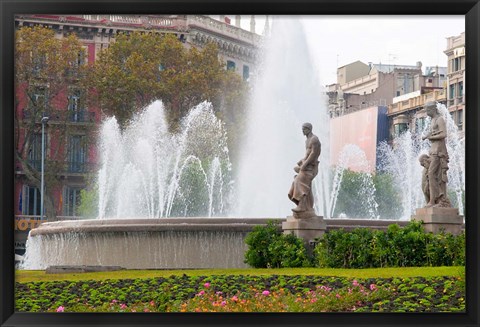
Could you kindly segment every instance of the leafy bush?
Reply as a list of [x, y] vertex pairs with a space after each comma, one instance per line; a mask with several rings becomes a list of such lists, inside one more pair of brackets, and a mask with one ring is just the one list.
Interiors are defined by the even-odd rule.
[[255, 268], [272, 268], [295, 267], [306, 267], [311, 265], [303, 240], [293, 235], [286, 235], [282, 234], [276, 221], [269, 221], [266, 226], [255, 226], [252, 232], [247, 235], [245, 242], [249, 247], [245, 254], [245, 263]]
[[319, 242], [314, 250], [316, 265], [320, 267], [343, 268], [399, 267], [438, 266], [465, 265], [465, 233], [456, 236], [444, 233], [435, 234], [425, 232], [422, 222], [413, 221], [402, 228], [396, 224], [390, 225], [386, 231], [378, 231], [365, 228], [358, 228], [350, 232], [343, 230], [334, 230], [327, 232]]

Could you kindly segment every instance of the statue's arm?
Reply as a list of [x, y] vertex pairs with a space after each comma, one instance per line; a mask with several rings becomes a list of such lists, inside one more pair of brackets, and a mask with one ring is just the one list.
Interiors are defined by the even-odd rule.
[[446, 130], [446, 125], [445, 121], [442, 116], [441, 118], [437, 120], [438, 129], [435, 133], [431, 133], [428, 137], [429, 140], [440, 140], [446, 138], [447, 135]]

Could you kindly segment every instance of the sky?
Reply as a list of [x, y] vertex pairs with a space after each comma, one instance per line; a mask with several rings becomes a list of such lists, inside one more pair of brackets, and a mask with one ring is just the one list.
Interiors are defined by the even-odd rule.
[[[336, 83], [336, 68], [360, 60], [366, 64], [370, 62], [375, 63], [405, 65], [415, 65], [418, 61], [422, 62], [422, 67], [433, 66], [447, 67], [447, 56], [443, 53], [447, 45], [447, 37], [456, 36], [465, 31], [465, 19], [463, 15], [434, 16], [432, 15], [400, 16], [290, 16], [302, 20], [313, 59], [317, 67], [323, 85]], [[265, 16], [255, 16], [256, 26], [256, 33], [262, 34], [265, 24]], [[250, 31], [250, 16], [242, 16], [241, 27]], [[232, 19], [231, 24], [235, 23], [235, 15], [227, 15]], [[269, 21], [276, 19], [270, 16]]]

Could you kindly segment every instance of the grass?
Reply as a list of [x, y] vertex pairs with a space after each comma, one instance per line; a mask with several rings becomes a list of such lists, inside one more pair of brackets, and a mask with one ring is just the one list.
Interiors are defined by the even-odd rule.
[[406, 268], [385, 268], [351, 269], [311, 268], [258, 269], [212, 269], [178, 270], [126, 270], [106, 272], [53, 274], [46, 274], [45, 271], [36, 271], [16, 270], [16, 282], [25, 283], [39, 281], [71, 281], [92, 280], [121, 279], [137, 279], [176, 276], [186, 275], [188, 276], [223, 275], [254, 275], [258, 276], [281, 275], [294, 275], [333, 276], [351, 278], [360, 278], [421, 277], [454, 276], [460, 276], [463, 272], [465, 267], [410, 267]]

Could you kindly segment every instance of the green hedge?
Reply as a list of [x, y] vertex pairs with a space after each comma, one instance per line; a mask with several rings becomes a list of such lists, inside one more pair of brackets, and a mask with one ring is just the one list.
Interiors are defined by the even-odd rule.
[[312, 266], [302, 239], [292, 235], [283, 235], [277, 223], [273, 220], [268, 222], [266, 226], [255, 226], [252, 232], [247, 235], [245, 242], [249, 247], [245, 254], [245, 263], [255, 268], [283, 268], [306, 267]]
[[401, 229], [397, 224], [390, 225], [386, 231], [379, 231], [366, 228], [359, 228], [349, 232], [342, 229], [329, 231], [324, 236], [318, 243], [314, 251], [315, 259], [315, 265], [319, 267], [342, 268], [404, 267], [465, 265], [465, 233], [456, 236], [445, 233], [435, 234], [425, 232], [422, 222], [413, 221]]

